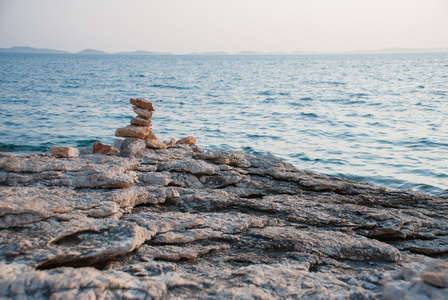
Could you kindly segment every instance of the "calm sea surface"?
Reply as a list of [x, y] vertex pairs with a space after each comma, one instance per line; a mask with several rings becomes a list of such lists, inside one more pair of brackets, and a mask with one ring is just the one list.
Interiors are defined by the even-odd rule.
[[273, 154], [293, 163], [300, 168], [306, 168], [326, 174], [398, 189], [411, 189], [448, 197], [448, 53], [428, 54], [281, 56], [143, 56], [85, 55], [0, 54], [0, 151], [20, 154], [49, 151], [50, 146], [61, 145], [80, 147], [89, 146], [95, 141], [113, 144], [115, 128], [126, 126], [134, 114], [129, 103], [130, 97], [143, 97], [153, 102], [156, 110], [153, 120], [153, 131], [162, 140], [192, 135], [196, 137], [199, 145], [206, 149], [221, 148]]

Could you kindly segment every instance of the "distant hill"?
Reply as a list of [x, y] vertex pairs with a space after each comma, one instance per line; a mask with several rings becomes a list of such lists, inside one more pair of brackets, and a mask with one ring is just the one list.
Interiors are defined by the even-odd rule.
[[237, 55], [264, 55], [266, 54], [262, 52], [248, 51], [242, 51], [234, 54]]
[[193, 53], [187, 55], [207, 55], [211, 56], [216, 55], [231, 55], [230, 53], [222, 51], [218, 51], [220, 52], [209, 52]]
[[[372, 54], [405, 53], [427, 53], [448, 52], [448, 48], [417, 48], [413, 49], [407, 48], [400, 48], [388, 48], [376, 50], [360, 50], [344, 52], [323, 53], [307, 51], [281, 52], [272, 52], [268, 53], [251, 51], [242, 51], [234, 54], [222, 51], [214, 52], [191, 53], [186, 55], [202, 55], [206, 56], [223, 55], [298, 55], [308, 55], [331, 54]], [[10, 48], [0, 48], [0, 53], [24, 53], [47, 54], [76, 54], [74, 53], [60, 50], [49, 49], [28, 47], [19, 47], [15, 46]], [[154, 52], [141, 50], [128, 52], [122, 52], [110, 53], [93, 49], [86, 49], [75, 53], [77, 54], [91, 54], [89, 55], [98, 54], [123, 55], [177, 55], [169, 52]]]
[[46, 54], [69, 54], [70, 52], [59, 50], [47, 49], [41, 48], [25, 47], [13, 46], [15, 47], [7, 48], [0, 48], [0, 53], [27, 53]]
[[113, 54], [122, 55], [173, 55], [172, 53], [166, 52], [154, 52], [139, 50], [135, 51], [129, 52], [117, 52]]
[[110, 54], [108, 53], [103, 51], [92, 49], [87, 49], [80, 51], [75, 54]]
[[270, 52], [264, 53], [266, 52], [245, 51], [240, 51], [242, 52], [235, 53], [235, 55], [304, 55], [317, 54], [321, 54], [323, 53], [313, 52], [296, 51], [292, 52]]
[[439, 53], [448, 52], [448, 48], [403, 48], [395, 47], [393, 48], [387, 48], [376, 50], [371, 51], [369, 50], [359, 50], [347, 52], [343, 52], [342, 54], [390, 54], [411, 53]]
[[448, 52], [448, 48], [417, 48], [413, 49], [401, 48], [384, 48], [386, 49], [382, 49], [375, 51], [378, 53], [429, 53], [444, 52]]
[[295, 52], [291, 52], [291, 54], [296, 55], [313, 55], [320, 54], [319, 52], [311, 51], [293, 51]]

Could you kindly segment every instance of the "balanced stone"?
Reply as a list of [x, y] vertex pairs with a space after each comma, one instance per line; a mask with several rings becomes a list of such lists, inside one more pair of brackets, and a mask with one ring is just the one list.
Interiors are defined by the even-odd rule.
[[120, 137], [134, 138], [141, 139], [145, 138], [151, 131], [151, 128], [132, 125], [129, 125], [123, 128], [118, 128], [115, 133], [115, 136]]
[[68, 147], [51, 147], [50, 152], [50, 153], [59, 157], [66, 158], [72, 158], [77, 157], [79, 156], [79, 152], [76, 148]]
[[[153, 104], [149, 101], [142, 98], [131, 98], [130, 103], [133, 107], [134, 112], [138, 115], [130, 121], [131, 125], [129, 125], [124, 128], [118, 128], [114, 134], [118, 137], [122, 137], [134, 139], [142, 139], [147, 148], [154, 149], [179, 148], [179, 147], [191, 146], [196, 144], [196, 139], [192, 136], [185, 137], [177, 141], [173, 137], [171, 140], [162, 142], [152, 131], [152, 124], [151, 119], [155, 110]], [[127, 156], [118, 146], [121, 156]], [[184, 145], [182, 146], [176, 146], [178, 145]]]
[[152, 111], [154, 111], [155, 110], [152, 103], [147, 100], [146, 100], [142, 98], [136, 98], [138, 99], [131, 98], [130, 100], [130, 104], [134, 105], [140, 108], [145, 109]]
[[150, 119], [153, 115], [153, 111], [152, 111], [145, 109], [140, 108], [136, 106], [133, 106], [133, 109], [135, 113], [141, 117], [146, 119]]
[[151, 120], [138, 116], [136, 117], [129, 122], [133, 125], [148, 127], [150, 127], [152, 125]]

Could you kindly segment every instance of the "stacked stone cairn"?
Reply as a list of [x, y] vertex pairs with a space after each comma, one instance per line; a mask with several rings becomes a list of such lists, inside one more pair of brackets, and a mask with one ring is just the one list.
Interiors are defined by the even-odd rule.
[[[130, 104], [133, 105], [133, 110], [138, 115], [130, 121], [130, 125], [123, 128], [118, 128], [115, 133], [115, 137], [125, 137], [128, 143], [133, 142], [136, 144], [144, 144], [140, 140], [144, 141], [145, 147], [153, 149], [164, 149], [173, 147], [180, 144], [195, 144], [196, 142], [195, 137], [190, 136], [180, 139], [176, 143], [174, 137], [169, 141], [161, 141], [152, 133], [152, 124], [151, 119], [155, 110], [151, 102], [142, 98], [136, 98], [138, 99], [130, 98]], [[123, 140], [116, 140], [115, 144], [117, 148], [123, 148]]]
[[[174, 138], [169, 141], [160, 141], [153, 133], [151, 119], [155, 110], [151, 102], [142, 98], [131, 98], [129, 103], [133, 105], [133, 109], [137, 116], [129, 122], [131, 124], [123, 128], [118, 128], [115, 133], [115, 137], [124, 137], [124, 140], [116, 139], [113, 146], [107, 145], [100, 142], [93, 143], [92, 153], [107, 155], [115, 155], [120, 153], [121, 156], [132, 156], [146, 147], [153, 149], [163, 149], [175, 147], [182, 147], [181, 144], [192, 145], [196, 144], [196, 138], [189, 136], [180, 139], [176, 142]], [[52, 155], [63, 158], [75, 158], [79, 156], [78, 149], [67, 147], [52, 147], [50, 150]]]

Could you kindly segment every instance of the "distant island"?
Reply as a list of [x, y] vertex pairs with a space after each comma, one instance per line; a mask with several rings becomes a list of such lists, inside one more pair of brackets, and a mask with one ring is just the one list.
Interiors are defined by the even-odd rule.
[[280, 52], [265, 52], [243, 51], [236, 53], [230, 53], [221, 51], [215, 52], [207, 52], [183, 54], [177, 54], [166, 52], [155, 52], [140, 50], [129, 52], [117, 52], [113, 53], [92, 49], [86, 49], [75, 53], [61, 50], [48, 49], [44, 48], [24, 47], [15, 46], [10, 48], [0, 48], [0, 53], [19, 53], [42, 54], [67, 54], [90, 55], [202, 55], [206, 56], [219, 55], [308, 55], [331, 54], [378, 54], [411, 53], [437, 53], [448, 52], [448, 48], [388, 48], [370, 51], [364, 50], [359, 50], [344, 52], [318, 52], [308, 51]]
[[69, 52], [60, 50], [46, 49], [37, 48], [29, 47], [19, 47], [15, 46], [8, 49], [9, 48], [0, 48], [0, 53], [28, 53], [47, 54], [72, 54]]

